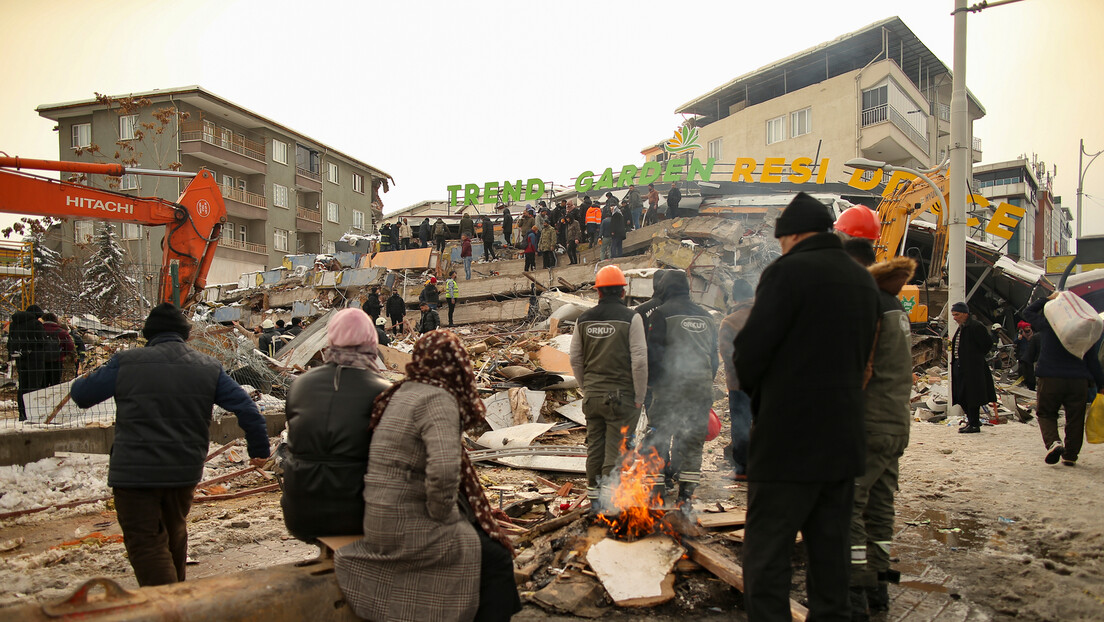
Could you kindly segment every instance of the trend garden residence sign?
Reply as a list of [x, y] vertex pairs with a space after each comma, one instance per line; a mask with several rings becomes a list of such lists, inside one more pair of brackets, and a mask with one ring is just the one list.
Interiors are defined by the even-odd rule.
[[[599, 175], [589, 169], [576, 176], [575, 190], [581, 193], [625, 187], [631, 184], [642, 186], [657, 182], [668, 183], [684, 180], [712, 182], [716, 159], [700, 160], [671, 157], [663, 162], [645, 162], [643, 166], [625, 165], [618, 171], [608, 167]], [[752, 183], [825, 183], [830, 158], [821, 158], [815, 168], [813, 158], [803, 156], [789, 160], [783, 157], [767, 157], [761, 161], [748, 157], [737, 157], [729, 181]], [[485, 205], [538, 200], [548, 187], [542, 179], [531, 178], [526, 180], [461, 184], [447, 185], [450, 207], [480, 204]], [[984, 232], [1009, 241], [1026, 212], [1024, 208], [1001, 202]], [[699, 149], [697, 129], [686, 124], [664, 143], [664, 149], [671, 155]], [[847, 183], [858, 190], [869, 191], [882, 182], [883, 170], [875, 170], [870, 180], [863, 180], [863, 170], [854, 170]], [[899, 184], [911, 182], [917, 176], [897, 169], [891, 174], [882, 193], [883, 197], [891, 196]], [[933, 190], [926, 198], [916, 216], [928, 210], [939, 212], [939, 203]], [[967, 201], [984, 209], [992, 204], [982, 195], [971, 194]], [[971, 216], [967, 226], [978, 227], [981, 221]], [[462, 203], [459, 195], [463, 191]]]

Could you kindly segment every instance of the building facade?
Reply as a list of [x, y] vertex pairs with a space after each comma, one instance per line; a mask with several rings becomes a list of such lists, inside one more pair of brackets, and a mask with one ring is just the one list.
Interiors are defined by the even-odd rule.
[[[166, 169], [178, 162], [182, 171], [212, 170], [223, 190], [228, 216], [208, 279], [208, 283], [236, 282], [241, 273], [263, 270], [281, 265], [285, 254], [333, 252], [335, 242], [346, 232], [370, 232], [383, 211], [379, 193], [387, 191], [391, 178], [385, 172], [196, 86], [129, 95], [141, 104], [125, 108], [96, 99], [38, 106], [37, 113], [58, 123], [60, 158], [64, 161], [116, 161], [115, 153], [135, 159], [139, 168]], [[129, 175], [119, 178], [88, 174], [75, 181], [98, 187], [111, 188], [138, 196], [155, 196], [175, 201], [189, 180], [166, 177]], [[161, 262], [162, 229], [127, 224], [117, 228], [130, 258], [135, 262], [155, 265]], [[90, 241], [97, 223], [71, 220], [62, 224], [45, 239], [65, 256], [80, 255], [82, 245]]]
[[[765, 158], [780, 157], [789, 161], [803, 155], [818, 163], [828, 158], [827, 182], [846, 181], [852, 172], [843, 165], [849, 159], [860, 157], [896, 165], [927, 168], [947, 158], [950, 129], [951, 76], [948, 68], [923, 44], [899, 18], [893, 17], [814, 47], [737, 78], [677, 108], [676, 113], [691, 116], [700, 134], [692, 157], [699, 159], [716, 158], [716, 171], [730, 170], [737, 158], [752, 158], [761, 163]], [[642, 151], [649, 161], [664, 160], [667, 156], [659, 143]], [[980, 103], [970, 94], [969, 113], [974, 121], [986, 114]], [[981, 161], [981, 142], [974, 138], [972, 160]]]
[[[973, 169], [974, 187], [977, 193], [989, 200], [991, 204], [990, 208], [978, 209], [971, 206], [971, 213], [982, 221], [982, 229], [992, 215], [995, 206], [1002, 201], [1025, 209], [1025, 216], [1004, 250], [1015, 257], [1042, 264], [1046, 257], [1069, 254], [1072, 236], [1072, 216], [1067, 208], [1062, 207], [1060, 198], [1053, 195], [1054, 171], [1046, 171], [1046, 163], [1022, 156], [1017, 159], [995, 163], [975, 165]], [[986, 240], [1001, 246], [1005, 240], [991, 238]], [[981, 236], [974, 230], [971, 235]]]

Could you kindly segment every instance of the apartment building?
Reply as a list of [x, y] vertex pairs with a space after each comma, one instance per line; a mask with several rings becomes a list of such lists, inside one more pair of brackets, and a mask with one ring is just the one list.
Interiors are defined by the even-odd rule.
[[[769, 157], [829, 159], [827, 182], [846, 181], [852, 172], [843, 165], [850, 158], [861, 157], [897, 165], [926, 168], [947, 158], [950, 130], [951, 77], [949, 68], [933, 54], [898, 17], [891, 17], [811, 48], [737, 78], [677, 108], [676, 113], [691, 116], [699, 132], [694, 159], [716, 158], [718, 171], [742, 157], [754, 158], [759, 162]], [[660, 143], [643, 151], [647, 160], [658, 161], [668, 158]], [[969, 114], [974, 121], [986, 113], [972, 93], [969, 97]], [[981, 161], [981, 140], [973, 139], [973, 162]]]
[[[139, 168], [159, 169], [178, 161], [183, 171], [213, 170], [223, 190], [228, 216], [208, 279], [208, 283], [236, 282], [241, 274], [281, 266], [285, 254], [333, 252], [335, 242], [346, 232], [370, 231], [383, 214], [380, 193], [388, 190], [391, 177], [383, 171], [197, 86], [132, 93], [135, 99], [148, 99], [150, 104], [126, 114], [95, 99], [38, 106], [39, 115], [56, 121], [61, 161], [111, 161], [119, 140], [134, 146]], [[120, 180], [94, 175], [81, 181], [97, 187], [113, 187], [129, 194], [176, 200], [188, 181], [175, 178], [127, 175]], [[162, 229], [123, 224], [120, 233], [130, 258], [139, 263], [160, 264]], [[96, 223], [90, 221], [68, 221], [47, 236], [47, 242], [68, 257], [82, 252], [81, 245], [90, 241]], [[154, 136], [142, 131], [145, 123], [159, 123], [156, 116], [167, 107], [187, 114], [184, 119], [172, 114], [162, 133]], [[88, 151], [92, 144], [100, 146], [101, 156]]]
[[[1025, 208], [1026, 214], [1008, 243], [1005, 252], [1018, 258], [1041, 263], [1046, 257], [1069, 254], [1072, 236], [1072, 213], [1061, 205], [1061, 198], [1052, 194], [1054, 172], [1047, 170], [1044, 162], [1022, 156], [1017, 159], [987, 164], [975, 165], [973, 169], [974, 187], [976, 192], [990, 201], [991, 207], [983, 209], [971, 208], [971, 214], [981, 219], [983, 229], [997, 204], [1003, 202]], [[1003, 246], [1004, 240], [990, 237], [987, 241]], [[975, 238], [980, 235], [975, 231], [970, 231]]]

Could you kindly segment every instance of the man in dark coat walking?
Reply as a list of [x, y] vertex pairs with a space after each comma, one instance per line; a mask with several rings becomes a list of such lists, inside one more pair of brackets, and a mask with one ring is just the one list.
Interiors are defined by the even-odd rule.
[[735, 364], [741, 388], [751, 396], [753, 417], [748, 460], [748, 512], [744, 550], [745, 602], [750, 620], [790, 620], [791, 555], [798, 530], [803, 534], [809, 560], [807, 586], [811, 619], [849, 620], [849, 532], [855, 477], [862, 474], [865, 456], [863, 436], [863, 378], [873, 345], [878, 308], [878, 293], [870, 275], [844, 252], [839, 238], [829, 232], [834, 222], [824, 204], [800, 192], [776, 221], [775, 233], [783, 254], [762, 273], [751, 313], [735, 341]]
[[966, 425], [959, 429], [959, 433], [980, 433], [980, 411], [983, 406], [996, 402], [995, 390], [992, 373], [986, 360], [986, 356], [994, 344], [993, 338], [985, 326], [971, 316], [967, 304], [963, 302], [957, 302], [952, 305], [952, 317], [959, 326], [952, 340], [951, 381], [952, 396], [951, 403], [959, 405], [964, 409], [967, 419]]
[[178, 309], [168, 302], [153, 308], [143, 329], [147, 347], [121, 351], [90, 375], [76, 379], [71, 388], [72, 402], [85, 409], [114, 397], [116, 404], [115, 432], [109, 465], [108, 486], [113, 488], [115, 507], [127, 554], [140, 586], [160, 585], [184, 581], [187, 546], [187, 520], [196, 484], [200, 481], [209, 449], [209, 431], [214, 403], [235, 414], [246, 438], [250, 465], [261, 467], [269, 455], [269, 441], [265, 421], [247, 392], [226, 374], [218, 360], [187, 347], [190, 325]]
[[379, 290], [378, 286], [372, 286], [362, 306], [363, 311], [371, 317], [374, 321], [379, 317], [381, 309], [381, 302], [379, 296]]
[[682, 196], [676, 182], [672, 182], [670, 189], [667, 195], [666, 217], [672, 219], [679, 217], [678, 211]]
[[386, 312], [392, 323], [392, 329], [393, 334], [398, 335], [402, 332], [406, 307], [405, 301], [399, 293], [397, 289], [393, 289], [391, 296], [386, 300]]

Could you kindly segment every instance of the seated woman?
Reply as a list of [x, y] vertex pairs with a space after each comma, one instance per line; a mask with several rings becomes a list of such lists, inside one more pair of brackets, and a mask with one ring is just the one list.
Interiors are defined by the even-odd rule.
[[377, 332], [371, 318], [359, 308], [338, 311], [326, 326], [329, 346], [323, 353], [325, 364], [303, 374], [292, 383], [286, 401], [289, 455], [283, 463], [283, 495], [281, 500], [286, 528], [294, 537], [307, 541], [324, 536], [360, 534], [362, 529], [364, 477], [369, 457], [370, 432], [369, 427], [374, 399], [391, 385], [377, 374]]
[[476, 472], [461, 445], [461, 430], [471, 429], [483, 422], [485, 409], [477, 393], [471, 362], [459, 339], [449, 331], [437, 330], [425, 334], [415, 345], [411, 363], [406, 366], [406, 378], [379, 396], [373, 413], [371, 453], [365, 483], [364, 538], [335, 552], [336, 579], [357, 616], [378, 621], [507, 620], [521, 608], [513, 576], [512, 545], [493, 517]]

